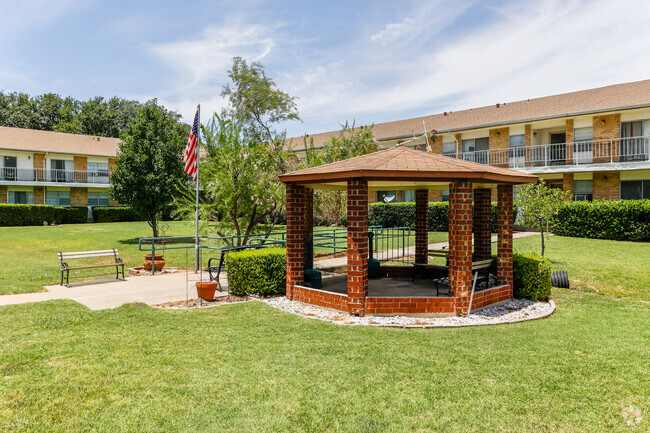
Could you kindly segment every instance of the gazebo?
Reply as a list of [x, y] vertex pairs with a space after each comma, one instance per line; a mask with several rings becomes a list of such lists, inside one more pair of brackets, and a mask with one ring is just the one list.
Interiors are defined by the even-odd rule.
[[[497, 187], [498, 218], [497, 285], [475, 294], [472, 303], [474, 309], [507, 301], [513, 297], [513, 185], [537, 182], [537, 176], [403, 147], [395, 147], [390, 149], [333, 163], [280, 175], [280, 181], [286, 184], [287, 222], [287, 267], [286, 296], [290, 299], [348, 312], [353, 315], [378, 314], [425, 314], [448, 315], [467, 312], [472, 286], [472, 261], [491, 259], [491, 187]], [[426, 264], [428, 260], [428, 190], [449, 189], [449, 296], [420, 296], [414, 297], [392, 296], [368, 297], [368, 260], [369, 256], [368, 221], [368, 192], [393, 189], [415, 190], [415, 264]], [[306, 240], [313, 239], [313, 189], [347, 190], [347, 293], [338, 293], [309, 287], [304, 281]], [[414, 272], [414, 267], [382, 266], [382, 277], [407, 278], [406, 272]]]

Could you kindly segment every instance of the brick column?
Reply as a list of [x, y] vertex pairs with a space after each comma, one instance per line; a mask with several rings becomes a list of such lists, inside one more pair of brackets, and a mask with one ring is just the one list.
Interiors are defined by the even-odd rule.
[[[304, 195], [304, 239], [311, 239], [313, 242], [313, 189], [309, 188], [305, 188]], [[309, 262], [313, 264], [313, 257], [309, 261], [305, 256], [305, 263]], [[312, 254], [313, 256], [313, 249]]]
[[421, 263], [426, 264], [428, 260], [428, 190], [415, 190], [415, 210], [416, 214], [415, 235], [415, 263]]
[[449, 267], [450, 289], [456, 300], [456, 313], [466, 312], [471, 292], [472, 276], [471, 272], [472, 260], [472, 184], [468, 182], [452, 182], [450, 185], [449, 208]]
[[513, 185], [498, 185], [497, 191], [498, 197], [498, 225], [497, 280], [501, 283], [510, 285], [511, 291], [513, 284], [513, 227], [514, 223], [513, 202]]
[[365, 316], [365, 303], [368, 290], [368, 191], [367, 181], [362, 179], [348, 180], [347, 193], [347, 283], [348, 307], [350, 314]]
[[305, 213], [305, 203], [306, 189], [302, 186], [289, 183], [286, 187], [287, 236], [286, 249], [286, 295], [288, 299], [293, 299], [293, 290], [295, 285], [302, 285], [304, 282], [304, 267]]
[[473, 223], [474, 245], [474, 251], [473, 258], [475, 261], [491, 259], [491, 190], [487, 188], [474, 189]]

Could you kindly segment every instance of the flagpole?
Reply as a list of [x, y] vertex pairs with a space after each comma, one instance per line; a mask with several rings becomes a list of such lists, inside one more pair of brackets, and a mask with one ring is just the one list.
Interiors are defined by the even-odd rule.
[[201, 128], [200, 117], [200, 103], [197, 107], [198, 119], [197, 143], [196, 160], [196, 218], [195, 251], [195, 272], [199, 272], [199, 173], [200, 141]]

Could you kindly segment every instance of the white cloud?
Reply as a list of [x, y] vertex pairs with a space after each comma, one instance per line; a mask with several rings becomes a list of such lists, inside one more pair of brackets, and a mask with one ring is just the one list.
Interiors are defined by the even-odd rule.
[[232, 66], [232, 57], [239, 56], [251, 62], [261, 60], [270, 53], [275, 43], [272, 34], [273, 28], [257, 25], [250, 25], [235, 21], [226, 26], [208, 26], [197, 39], [157, 44], [146, 43], [142, 46], [151, 54], [176, 73], [166, 89], [159, 92], [159, 100], [169, 107], [174, 107], [187, 119], [193, 117], [197, 102], [201, 103], [205, 119], [213, 112], [220, 110], [225, 103], [220, 96], [221, 89], [227, 80], [226, 71]]
[[379, 32], [372, 35], [370, 39], [371, 42], [379, 43], [383, 44], [392, 42], [400, 38], [416, 25], [416, 21], [410, 18], [405, 18], [402, 22], [398, 23], [391, 23], [387, 25], [384, 29]]
[[[644, 23], [650, 14], [650, 3], [630, 0], [612, 1], [584, 1], [532, 0], [524, 3], [514, 3], [506, 9], [496, 11], [497, 16], [474, 28], [461, 28], [457, 39], [438, 42], [438, 36], [425, 30], [420, 32], [417, 40], [411, 39], [390, 52], [385, 49], [374, 50], [371, 43], [347, 52], [345, 57], [313, 66], [295, 80], [290, 93], [301, 97], [299, 107], [309, 133], [321, 131], [308, 128], [310, 124], [325, 125], [353, 118], [369, 123], [378, 119], [396, 120], [418, 114], [429, 114], [450, 109], [456, 110], [648, 78], [650, 59], [645, 54], [650, 34], [650, 27]], [[452, 19], [447, 17], [437, 22], [438, 30], [443, 30]], [[459, 11], [447, 10], [447, 14], [453, 18]], [[630, 14], [620, 14], [621, 10], [636, 11]]]

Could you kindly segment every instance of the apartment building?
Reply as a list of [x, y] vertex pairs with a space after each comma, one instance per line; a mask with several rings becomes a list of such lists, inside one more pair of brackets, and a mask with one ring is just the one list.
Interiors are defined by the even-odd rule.
[[88, 207], [90, 218], [92, 206], [118, 205], [108, 198], [111, 172], [116, 162], [119, 139], [16, 128], [0, 127], [0, 203], [33, 204], [48, 204], [58, 206], [81, 206]]
[[[606, 199], [610, 200], [650, 198], [650, 80], [646, 80], [575, 92], [452, 112], [445, 112], [432, 115], [374, 125], [373, 132], [383, 148], [402, 145], [447, 156], [515, 170], [540, 176], [551, 186], [572, 192], [575, 200]], [[374, 199], [378, 201], [414, 201], [414, 191], [376, 191]], [[305, 137], [319, 147], [339, 131], [333, 131]], [[447, 200], [448, 190], [430, 191], [430, 201]], [[292, 140], [294, 150], [300, 152], [305, 145], [301, 136]]]

